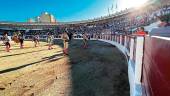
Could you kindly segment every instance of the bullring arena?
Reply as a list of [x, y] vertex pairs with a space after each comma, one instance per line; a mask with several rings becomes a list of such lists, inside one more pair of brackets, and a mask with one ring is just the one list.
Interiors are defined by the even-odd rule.
[[[113, 12], [113, 9], [117, 10], [118, 4], [108, 8], [108, 14], [97, 18], [87, 19], [83, 19], [79, 21], [58, 22], [51, 13], [45, 12], [33, 19], [30, 19], [26, 22], [0, 21], [0, 96], [170, 96], [170, 64], [170, 19], [170, 0], [149, 0], [142, 5], [138, 6], [134, 4], [139, 3], [135, 1], [128, 3], [138, 7], [129, 8], [119, 11]], [[128, 5], [124, 0], [123, 4]], [[84, 4], [83, 0], [79, 4]], [[94, 9], [100, 10], [95, 7]], [[138, 0], [142, 2], [144, 0]], [[121, 0], [114, 0], [119, 1]]]
[[[98, 41], [90, 41], [90, 49], [82, 50], [82, 40], [74, 40], [70, 46], [69, 56], [64, 56], [62, 52], [62, 41], [56, 40], [56, 44], [52, 50], [48, 50], [47, 43], [41, 41], [39, 47], [34, 48], [32, 41], [25, 41], [25, 45], [24, 49], [20, 49], [18, 44], [12, 43], [11, 53], [7, 53], [2, 50], [0, 55], [1, 60], [0, 71], [1, 76], [0, 77], [0, 96], [92, 96], [96, 94], [100, 94], [97, 96], [102, 96], [102, 94], [106, 96], [115, 95], [120, 95], [129, 96], [129, 92], [127, 72], [127, 67], [126, 63], [125, 58], [118, 50], [118, 49], [113, 46], [109, 44]], [[120, 88], [121, 84], [125, 84], [124, 86]], [[1, 46], [1, 49], [3, 49], [4, 46]], [[121, 92], [117, 90], [122, 90]]]

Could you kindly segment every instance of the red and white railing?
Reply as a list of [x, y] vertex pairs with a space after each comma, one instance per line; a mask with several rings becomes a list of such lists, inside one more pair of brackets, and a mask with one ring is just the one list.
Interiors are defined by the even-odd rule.
[[128, 74], [129, 76], [131, 96], [170, 96], [170, 69], [170, 38], [166, 37], [154, 36], [135, 36], [117, 35], [105, 34], [101, 36], [100, 41], [104, 41], [112, 44], [118, 47], [120, 51], [122, 51], [127, 58], [128, 62]]

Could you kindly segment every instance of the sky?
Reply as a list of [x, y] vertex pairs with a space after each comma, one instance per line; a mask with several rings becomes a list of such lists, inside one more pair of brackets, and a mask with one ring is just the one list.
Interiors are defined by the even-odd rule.
[[[25, 22], [30, 18], [33, 18], [40, 15], [43, 12], [47, 12], [54, 15], [58, 22], [64, 22], [77, 21], [91, 19], [107, 15], [110, 12], [110, 13], [114, 12], [119, 9], [119, 10], [127, 6], [120, 7], [116, 7], [117, 3], [117, 0], [4, 0], [0, 0], [0, 21], [4, 21]], [[119, 1], [118, 4], [124, 0], [118, 0]], [[108, 7], [111, 10], [108, 13]], [[123, 1], [127, 1], [129, 0], [125, 0]], [[130, 0], [132, 1], [134, 0]], [[142, 0], [138, 0], [140, 1]]]

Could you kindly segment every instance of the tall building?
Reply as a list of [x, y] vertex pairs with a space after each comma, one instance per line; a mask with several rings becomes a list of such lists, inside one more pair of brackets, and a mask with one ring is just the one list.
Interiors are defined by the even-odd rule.
[[30, 20], [29, 18], [27, 22], [31, 22], [29, 23], [34, 22], [36, 21], [32, 18], [30, 18]]
[[39, 18], [39, 22], [48, 23], [55, 23], [56, 21], [54, 16], [46, 12], [44, 14], [43, 12]]
[[47, 13], [49, 12], [45, 12], [43, 13], [39, 16], [37, 16], [37, 17], [33, 19], [29, 19], [28, 22], [33, 22], [46, 23], [56, 23], [56, 21], [55, 17], [51, 14]]
[[50, 15], [51, 21], [52, 22], [56, 22], [56, 20], [54, 16], [52, 15]]
[[38, 22], [40, 22], [40, 16], [36, 17], [35, 21]]

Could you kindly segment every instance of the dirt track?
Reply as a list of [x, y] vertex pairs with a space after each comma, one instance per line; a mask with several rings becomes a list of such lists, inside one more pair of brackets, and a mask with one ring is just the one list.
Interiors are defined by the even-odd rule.
[[87, 49], [82, 49], [81, 46], [82, 42], [79, 40], [71, 42], [70, 47], [69, 56], [63, 56], [62, 52], [61, 41], [54, 42], [58, 45], [55, 45], [53, 50], [47, 50], [46, 43], [41, 43], [41, 46], [34, 48], [32, 46], [32, 42], [26, 42], [26, 49], [18, 49], [18, 45], [15, 45], [12, 49], [10, 53], [7, 53], [2, 50], [2, 45], [0, 48], [0, 96], [129, 96], [129, 89], [127, 73], [127, 68], [125, 59], [119, 51], [112, 45], [97, 41], [90, 41], [89, 48]]

